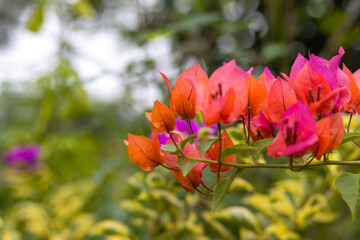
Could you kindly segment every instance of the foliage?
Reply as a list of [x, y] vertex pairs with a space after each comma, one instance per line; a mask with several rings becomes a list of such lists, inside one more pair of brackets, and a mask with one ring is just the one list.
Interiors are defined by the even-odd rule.
[[[148, 174], [139, 172], [129, 159], [123, 140], [128, 132], [148, 136], [151, 130], [142, 112], [147, 101], [137, 98], [136, 90], [156, 86], [162, 93], [159, 100], [166, 100], [170, 94], [156, 69], [169, 72], [169, 84], [173, 86], [175, 78], [189, 66], [199, 62], [207, 72], [211, 72], [230, 59], [236, 59], [244, 69], [255, 65], [254, 76], [259, 76], [265, 64], [271, 66], [273, 72], [288, 72], [298, 52], [306, 55], [308, 50], [325, 57], [333, 55], [340, 44], [347, 50], [344, 60], [353, 73], [359, 66], [359, 27], [356, 23], [359, 11], [357, 0], [343, 1], [324, 0], [316, 1], [274, 1], [252, 0], [230, 1], [205, 0], [151, 1], [85, 0], [67, 1], [33, 0], [25, 1], [3, 0], [0, 9], [0, 45], [3, 49], [10, 43], [19, 28], [26, 28], [34, 34], [41, 34], [55, 15], [61, 26], [60, 34], [51, 35], [58, 45], [53, 67], [34, 79], [30, 77], [20, 84], [2, 79], [0, 101], [0, 152], [3, 156], [15, 146], [28, 146], [35, 143], [42, 148], [37, 167], [11, 166], [2, 161], [0, 168], [0, 239], [16, 239], [284, 239], [359, 239], [360, 234], [356, 219], [352, 223], [351, 214], [356, 215], [357, 203], [352, 196], [358, 189], [341, 187], [338, 192], [336, 185], [354, 186], [359, 173], [357, 167], [341, 166], [324, 166], [295, 173], [281, 169], [243, 169], [235, 178], [228, 172], [221, 173], [224, 178], [215, 190], [215, 200], [195, 192], [186, 192], [168, 170], [158, 168]], [[80, 55], [70, 37], [81, 31], [95, 32], [102, 31], [115, 32], [130, 47], [136, 46], [142, 53], [139, 58], [129, 60], [123, 70], [115, 71], [103, 70], [100, 75], [109, 74], [120, 78], [125, 91], [111, 103], [98, 102], [89, 97], [84, 87], [99, 76], [84, 79], [73, 60]], [[260, 163], [275, 162], [268, 157], [266, 149], [274, 138], [259, 140], [250, 148], [245, 141], [241, 125], [234, 124], [226, 129], [235, 146], [221, 152], [227, 157], [236, 152], [236, 163], [252, 164], [251, 149]], [[351, 141], [359, 138], [360, 130], [356, 119], [351, 124], [350, 133], [345, 133], [342, 144], [330, 155], [345, 162], [358, 159], [360, 152]], [[208, 153], [213, 145], [220, 142], [212, 128], [203, 126], [198, 134], [183, 140], [179, 145], [182, 151], [198, 137], [201, 153]], [[215, 174], [206, 169], [202, 173], [207, 186], [217, 186]], [[183, 160], [178, 163], [182, 172], [189, 172], [196, 163]], [[152, 53], [160, 47], [169, 50], [171, 57], [154, 57]], [[163, 151], [178, 152], [174, 143], [161, 146]], [[296, 160], [302, 163], [310, 158], [308, 154]], [[341, 196], [350, 201], [350, 212]], [[276, 163], [285, 164], [287, 159], [279, 158]], [[344, 114], [344, 124], [350, 121]], [[198, 122], [202, 122], [202, 116], [198, 117]]]

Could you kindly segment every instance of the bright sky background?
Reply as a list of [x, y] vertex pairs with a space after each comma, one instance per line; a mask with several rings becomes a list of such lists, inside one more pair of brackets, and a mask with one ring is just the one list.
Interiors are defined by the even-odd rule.
[[[139, 48], [131, 45], [120, 39], [118, 32], [114, 29], [109, 29], [105, 30], [98, 30], [90, 32], [85, 30], [69, 31], [66, 36], [76, 49], [76, 54], [71, 60], [74, 67], [85, 82], [85, 88], [92, 97], [98, 100], [107, 101], [112, 101], [121, 95], [123, 91], [121, 76], [113, 73], [121, 73], [129, 61], [133, 60], [137, 60], [145, 58], [145, 54], [158, 60], [157, 65], [160, 70], [170, 75], [175, 73], [175, 69], [168, 63], [172, 62], [170, 41], [165, 38], [160, 38], [156, 39], [143, 48]], [[52, 70], [57, 62], [58, 44], [57, 40], [60, 30], [60, 23], [57, 15], [49, 11], [46, 16], [44, 24], [39, 32], [33, 33], [25, 28], [27, 16], [20, 17], [20, 22], [24, 22], [18, 28], [14, 29], [9, 44], [0, 48], [0, 82], [8, 81], [15, 84], [34, 79]], [[153, 87], [145, 89], [136, 89], [134, 93], [136, 99], [145, 103], [143, 107], [147, 107], [152, 106], [154, 100], [160, 97], [157, 89]], [[131, 19], [131, 14], [127, 16]]]

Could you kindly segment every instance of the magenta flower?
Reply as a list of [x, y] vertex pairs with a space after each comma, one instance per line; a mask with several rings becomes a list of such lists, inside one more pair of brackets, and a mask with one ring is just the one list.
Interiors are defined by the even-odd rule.
[[[176, 122], [176, 126], [175, 130], [180, 133], [185, 135], [185, 137], [191, 135], [191, 132], [185, 120], [177, 119]], [[161, 145], [166, 144], [167, 140], [170, 138], [169, 134], [163, 133], [165, 134], [157, 134], [159, 141]], [[190, 122], [192, 129], [194, 133], [198, 133], [201, 127], [204, 127], [204, 124], [200, 125], [195, 122], [197, 121], [190, 120]], [[209, 127], [210, 131], [209, 135], [213, 135], [216, 134], [216, 129], [217, 131], [216, 124]]]
[[337, 111], [345, 104], [349, 101], [351, 97], [350, 86], [350, 81], [344, 72], [339, 68], [339, 64], [343, 55], [345, 53], [342, 47], [340, 47], [337, 55], [336, 55], [329, 60], [324, 59], [313, 54], [309, 54], [309, 60], [305, 58], [299, 53], [292, 67], [290, 74], [290, 80], [295, 81], [296, 77], [306, 64], [309, 63], [309, 66], [323, 77], [329, 85], [331, 90], [344, 88], [336, 94], [333, 98], [334, 102], [334, 109]]
[[272, 144], [268, 145], [268, 156], [272, 155], [276, 158], [280, 156], [288, 156], [292, 155], [296, 157], [300, 157], [304, 155], [309, 149], [312, 145], [318, 141], [316, 122], [310, 110], [309, 106], [301, 102], [297, 102], [290, 107], [285, 113], [282, 121], [280, 130], [277, 135]]
[[8, 151], [5, 153], [4, 158], [4, 163], [10, 166], [23, 166], [31, 168], [35, 168], [37, 165], [39, 160], [40, 152], [40, 146], [36, 144], [32, 144], [28, 145], [18, 145], [13, 147]]

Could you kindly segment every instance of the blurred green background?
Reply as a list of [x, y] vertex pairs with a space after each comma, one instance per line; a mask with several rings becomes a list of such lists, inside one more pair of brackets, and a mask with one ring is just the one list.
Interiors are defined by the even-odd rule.
[[[14, 146], [35, 143], [41, 146], [40, 163], [36, 170], [10, 166], [2, 162], [0, 166], [0, 238], [5, 240], [20, 239], [308, 239], [360, 239], [359, 221], [352, 222], [350, 212], [333, 185], [335, 177], [344, 171], [358, 172], [359, 168], [327, 167], [294, 173], [281, 170], [259, 169], [243, 171], [235, 181], [219, 210], [212, 216], [210, 209], [211, 198], [184, 191], [169, 172], [159, 169], [151, 173], [143, 173], [128, 158], [126, 148], [123, 142], [129, 132], [140, 135], [148, 135], [151, 130], [143, 112], [149, 109], [157, 98], [168, 104], [169, 95], [157, 69], [165, 73], [173, 85], [178, 74], [191, 65], [199, 63], [209, 74], [224, 62], [235, 58], [238, 65], [246, 70], [253, 66], [257, 77], [266, 65], [278, 76], [281, 72], [288, 73], [297, 54], [307, 55], [308, 51], [330, 59], [342, 45], [346, 53], [342, 60], [352, 72], [360, 68], [360, 0], [318, 0], [222, 0], [122, 0], [0, 0], [0, 151], [3, 155]], [[360, 152], [347, 142], [334, 157], [345, 160], [358, 158]]]

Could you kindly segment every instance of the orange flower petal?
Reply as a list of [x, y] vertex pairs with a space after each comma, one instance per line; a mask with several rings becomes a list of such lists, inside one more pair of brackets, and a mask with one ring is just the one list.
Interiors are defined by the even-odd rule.
[[128, 153], [131, 160], [136, 164], [144, 171], [153, 171], [154, 168], [165, 161], [165, 155], [161, 151], [159, 142], [155, 132], [153, 134], [153, 139], [152, 141], [146, 137], [128, 134]]
[[334, 149], [340, 145], [344, 135], [343, 122], [342, 116], [340, 112], [337, 113], [324, 118], [317, 122], [318, 134], [318, 136], [319, 140], [316, 148], [315, 146], [312, 150], [313, 153], [316, 153], [316, 159], [320, 159], [323, 154], [327, 152], [331, 152]]
[[175, 129], [176, 123], [175, 115], [174, 114], [168, 107], [161, 103], [158, 100], [154, 102], [154, 106], [152, 112], [150, 113], [145, 113], [147, 118], [150, 120], [152, 126], [151, 126], [153, 131], [155, 131], [159, 133], [167, 133]]

